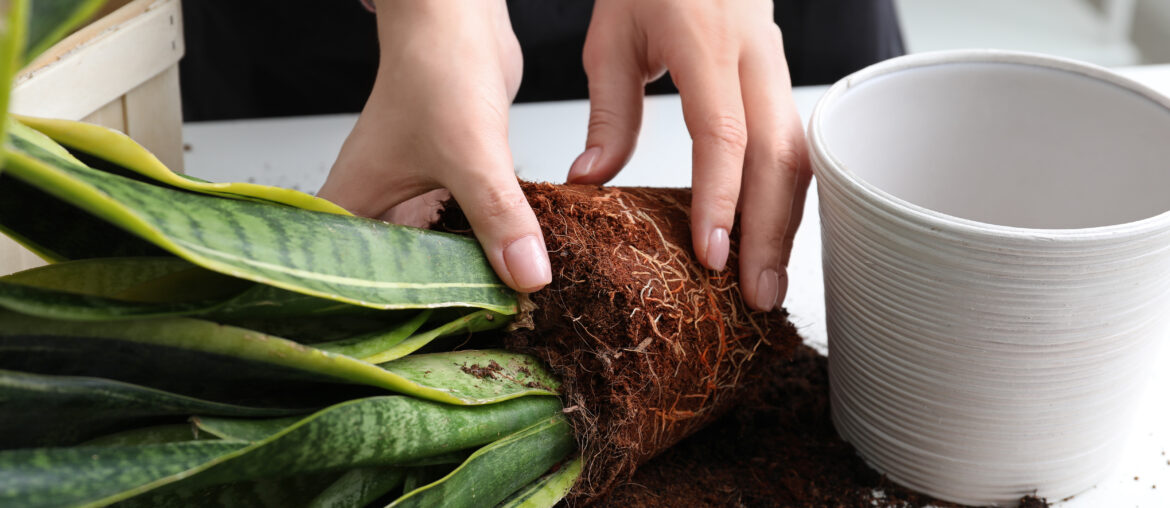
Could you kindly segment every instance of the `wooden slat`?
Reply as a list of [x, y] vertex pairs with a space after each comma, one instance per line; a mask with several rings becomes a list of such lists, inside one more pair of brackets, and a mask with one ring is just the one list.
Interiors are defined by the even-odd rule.
[[125, 111], [125, 133], [149, 150], [168, 167], [177, 172], [182, 172], [183, 167], [182, 112], [179, 98], [179, 70], [177, 65], [172, 67], [131, 91], [124, 97]]
[[126, 119], [124, 97], [119, 97], [88, 116], [82, 119], [82, 121], [104, 126], [124, 132], [126, 131]]
[[181, 25], [180, 0], [135, 0], [94, 25], [80, 30], [53, 48], [23, 71], [14, 88], [11, 110], [20, 114], [78, 120], [85, 117], [176, 64], [183, 55], [184, 49]]

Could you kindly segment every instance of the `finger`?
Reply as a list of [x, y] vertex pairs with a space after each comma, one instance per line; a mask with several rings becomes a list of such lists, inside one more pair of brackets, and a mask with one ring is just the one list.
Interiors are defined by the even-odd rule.
[[807, 166], [803, 131], [793, 100], [778, 30], [774, 30], [746, 47], [739, 66], [748, 128], [748, 143], [744, 166], [744, 182], [741, 200], [740, 282], [746, 302], [755, 309], [767, 311], [782, 303], [787, 289], [785, 246], [789, 244], [799, 222], [799, 214], [793, 221], [793, 210], [799, 206], [797, 196], [802, 195], [801, 175]]
[[551, 282], [551, 269], [543, 236], [536, 218], [511, 169], [511, 158], [507, 155], [505, 143], [500, 160], [507, 162], [490, 166], [498, 169], [459, 174], [443, 182], [461, 207], [495, 271], [505, 284], [520, 292], [534, 292]]
[[436, 189], [404, 201], [394, 206], [376, 218], [387, 222], [419, 228], [429, 229], [438, 221], [444, 203], [451, 198], [450, 192], [445, 189]]
[[568, 176], [569, 183], [603, 184], [613, 178], [628, 161], [634, 150], [641, 123], [646, 73], [637, 53], [636, 34], [629, 23], [591, 23], [583, 54], [583, 63], [588, 79], [590, 111], [586, 148], [572, 164]]
[[707, 267], [714, 270], [723, 270], [729, 253], [729, 233], [733, 225], [742, 176], [744, 155], [747, 142], [747, 130], [739, 82], [739, 74], [734, 60], [697, 57], [683, 59], [674, 65], [667, 64], [680, 92], [684, 118], [693, 143], [692, 196], [692, 236], [697, 257]]

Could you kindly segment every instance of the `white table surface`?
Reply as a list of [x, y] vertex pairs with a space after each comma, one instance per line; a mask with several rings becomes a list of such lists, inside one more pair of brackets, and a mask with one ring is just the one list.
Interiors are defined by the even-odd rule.
[[[185, 159], [187, 173], [214, 181], [250, 181], [314, 192], [321, 186], [343, 141], [356, 120], [356, 115], [320, 116], [185, 124], [183, 132], [187, 148]], [[1170, 507], [1170, 368], [1159, 368], [1154, 376], [1118, 469], [1096, 487], [1057, 505], [1063, 508], [1104, 507]], [[529, 180], [562, 182], [570, 165], [583, 148], [588, 116], [587, 101], [563, 101], [512, 106], [510, 141], [519, 176]], [[690, 139], [685, 129], [677, 96], [659, 96], [647, 98], [642, 131], [635, 155], [625, 169], [611, 182], [614, 186], [690, 186]], [[797, 235], [789, 269], [790, 287], [784, 303], [808, 344], [823, 352], [827, 350], [815, 181], [807, 199], [803, 226]], [[1119, 69], [1122, 73], [1170, 95], [1170, 65]], [[795, 90], [796, 106], [805, 120], [827, 87], [802, 87]], [[1170, 366], [1170, 347], [1163, 347], [1160, 365]]]

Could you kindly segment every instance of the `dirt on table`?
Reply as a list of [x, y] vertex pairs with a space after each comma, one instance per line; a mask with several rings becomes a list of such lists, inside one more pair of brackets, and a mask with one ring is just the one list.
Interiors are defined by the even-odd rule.
[[[694, 259], [690, 231], [690, 190], [684, 189], [613, 188], [522, 183], [540, 223], [549, 251], [554, 277], [551, 285], [531, 295], [531, 329], [517, 329], [505, 342], [510, 349], [531, 353], [548, 363], [562, 379], [566, 409], [588, 464], [575, 490], [575, 501], [595, 499], [630, 478], [636, 467], [721, 416], [743, 396], [745, 383], [762, 366], [788, 357], [800, 340], [782, 311], [753, 312], [743, 304], [739, 286], [734, 230], [728, 268], [718, 273], [705, 269]], [[454, 203], [449, 203], [437, 226], [442, 230], [468, 232], [467, 222]]]
[[[867, 466], [850, 445], [838, 437], [830, 418], [827, 358], [808, 346], [801, 345], [791, 359], [775, 363], [754, 374], [750, 382], [759, 388], [726, 416], [640, 467], [631, 482], [618, 487], [598, 505], [609, 507], [676, 507], [680, 506], [873, 508], [935, 506], [942, 508], [961, 506], [937, 500], [900, 487]], [[1046, 500], [1030, 496], [1021, 500], [1021, 508], [1048, 507]]]

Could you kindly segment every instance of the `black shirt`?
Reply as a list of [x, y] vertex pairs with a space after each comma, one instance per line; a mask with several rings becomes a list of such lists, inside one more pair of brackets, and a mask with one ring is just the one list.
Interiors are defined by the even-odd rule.
[[[185, 121], [359, 112], [372, 87], [378, 63], [375, 18], [356, 0], [202, 0], [183, 2], [186, 48], [180, 71]], [[904, 48], [892, 0], [775, 0], [775, 19], [782, 31], [787, 59], [794, 85], [827, 84], [869, 64], [903, 54]], [[581, 54], [593, 4], [592, 0], [508, 0], [509, 13], [524, 56], [524, 74], [517, 102], [587, 98], [587, 88]], [[667, 76], [647, 86], [648, 93], [677, 93]]]

